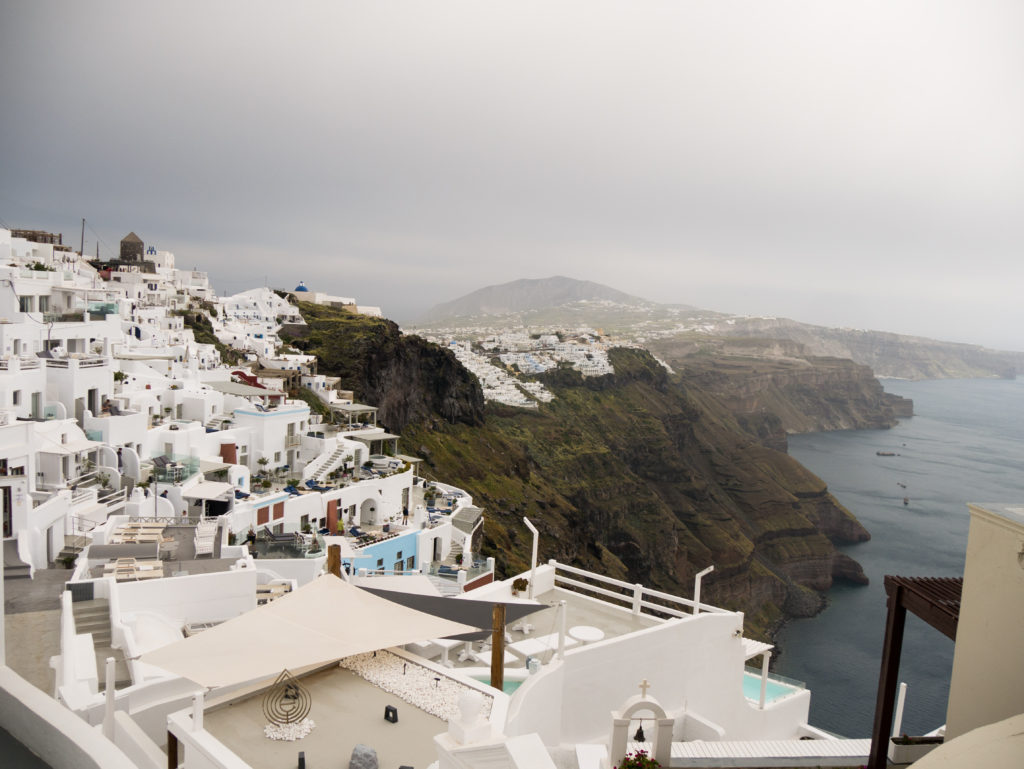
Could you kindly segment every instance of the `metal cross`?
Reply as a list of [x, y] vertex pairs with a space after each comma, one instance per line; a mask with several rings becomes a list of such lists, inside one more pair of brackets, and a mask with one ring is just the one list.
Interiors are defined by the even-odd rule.
[[642, 697], [646, 698], [647, 693], [647, 689], [651, 686], [647, 680], [643, 679], [639, 686], [640, 690], [641, 688]]

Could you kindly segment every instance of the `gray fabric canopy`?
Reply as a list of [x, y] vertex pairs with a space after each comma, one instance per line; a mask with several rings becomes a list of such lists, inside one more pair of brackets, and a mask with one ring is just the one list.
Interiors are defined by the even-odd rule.
[[549, 606], [535, 601], [505, 602], [467, 599], [417, 594], [362, 586], [363, 590], [415, 610], [465, 625], [470, 625], [480, 630], [475, 632], [444, 636], [460, 640], [478, 640], [489, 635], [492, 626], [493, 608], [499, 602], [505, 606], [507, 625]]

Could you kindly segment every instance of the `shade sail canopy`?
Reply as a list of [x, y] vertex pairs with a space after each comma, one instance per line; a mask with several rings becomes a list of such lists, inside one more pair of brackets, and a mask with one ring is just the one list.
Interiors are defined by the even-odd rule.
[[426, 595], [379, 589], [363, 585], [363, 590], [407, 607], [442, 618], [472, 626], [473, 630], [492, 628], [493, 607], [497, 603], [503, 603], [506, 608], [506, 624], [514, 623], [525, 616], [550, 607], [535, 601], [497, 601], [478, 600]]
[[215, 500], [224, 498], [235, 488], [232, 484], [220, 482], [206, 481], [201, 481], [191, 487], [182, 491], [182, 496], [186, 498], [205, 500]]
[[352, 655], [423, 640], [474, 631], [474, 627], [420, 612], [352, 586], [331, 575], [325, 575], [279, 599], [189, 638], [141, 655], [140, 661], [182, 676], [206, 687], [227, 686], [276, 675], [286, 668], [293, 670], [318, 664], [324, 664]]
[[358, 586], [369, 586], [376, 590], [385, 591], [393, 591], [438, 597], [442, 595], [426, 575], [411, 574], [395, 575], [382, 575], [353, 578], [353, 582]]

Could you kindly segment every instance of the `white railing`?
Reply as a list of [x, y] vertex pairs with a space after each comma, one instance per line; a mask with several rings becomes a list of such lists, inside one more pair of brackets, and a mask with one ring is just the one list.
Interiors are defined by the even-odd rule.
[[[641, 613], [645, 610], [675, 617], [687, 617], [694, 614], [695, 601], [645, 587], [639, 583], [630, 583], [601, 575], [551, 560], [547, 563], [555, 568], [555, 584], [572, 588], [576, 591], [590, 593], [627, 604], [635, 616]], [[699, 610], [703, 612], [729, 613], [728, 610], [700, 602]], [[593, 582], [601, 583], [620, 590], [613, 590], [559, 574], [559, 572], [581, 576]], [[657, 599], [661, 603], [656, 603], [648, 599]], [[686, 609], [674, 608], [673, 604]]]

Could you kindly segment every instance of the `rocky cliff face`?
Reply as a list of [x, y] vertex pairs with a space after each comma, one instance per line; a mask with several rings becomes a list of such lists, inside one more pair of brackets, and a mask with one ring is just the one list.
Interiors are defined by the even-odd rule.
[[415, 336], [404, 336], [392, 321], [352, 314], [344, 310], [300, 302], [300, 310], [308, 326], [289, 326], [281, 332], [297, 349], [318, 355], [319, 372], [341, 377], [345, 388], [353, 390], [357, 400], [379, 407], [378, 422], [399, 433], [411, 422], [438, 417], [448, 422], [476, 425], [483, 423], [484, 403], [479, 381], [457, 361], [452, 353]]
[[495, 556], [504, 574], [527, 569], [531, 539], [521, 520], [526, 514], [542, 532], [540, 555], [686, 596], [692, 590], [694, 573], [713, 563], [716, 570], [703, 581], [706, 600], [746, 612], [748, 631], [765, 636], [786, 617], [810, 614], [821, 608], [821, 593], [837, 579], [864, 580], [857, 563], [837, 553], [834, 544], [862, 541], [870, 535], [828, 493], [824, 483], [783, 453], [762, 445], [736, 418], [728, 405], [695, 378], [670, 376], [645, 350], [612, 350], [615, 375], [585, 380], [572, 370], [554, 370], [545, 379], [557, 398], [535, 411], [492, 406], [482, 409], [478, 384], [447, 353], [414, 338], [401, 337], [391, 323], [302, 307], [310, 326], [299, 345], [321, 356], [321, 372], [339, 375], [362, 399], [381, 407], [381, 420], [402, 432], [402, 450], [425, 459], [422, 474], [465, 487], [487, 511], [482, 553]]
[[744, 426], [767, 445], [785, 451], [785, 434], [846, 429], [878, 429], [892, 427], [899, 418], [913, 415], [913, 401], [886, 392], [868, 367], [844, 359], [805, 357], [743, 357], [736, 355], [692, 355], [681, 358], [674, 356], [671, 346], [655, 347], [656, 353], [663, 355], [678, 372], [681, 378], [715, 394], [734, 413]]
[[694, 573], [713, 563], [716, 571], [705, 580], [705, 595], [714, 602], [746, 612], [750, 628], [767, 634], [783, 617], [812, 613], [821, 607], [820, 595], [837, 577], [864, 580], [858, 567], [837, 554], [833, 543], [863, 541], [869, 534], [827, 492], [824, 484], [788, 456], [759, 444], [741, 428], [725, 405], [694, 384], [675, 381], [644, 351], [614, 350], [615, 375], [585, 380], [573, 371], [557, 371], [545, 379], [557, 398], [536, 412], [489, 408], [485, 427], [471, 429], [438, 421], [410, 425], [404, 436], [407, 449], [428, 459], [425, 471], [468, 488], [487, 510], [485, 549], [511, 572], [527, 567], [529, 536], [520, 520], [527, 514], [542, 531], [542, 558], [555, 558], [676, 593], [689, 593]]
[[847, 358], [870, 367], [877, 376], [913, 379], [971, 378], [989, 377], [1014, 378], [1024, 365], [1024, 353], [992, 350], [978, 346], [876, 331], [819, 327], [782, 318], [743, 318], [715, 325], [713, 333], [725, 337], [757, 337], [788, 341], [801, 344], [805, 355]]

